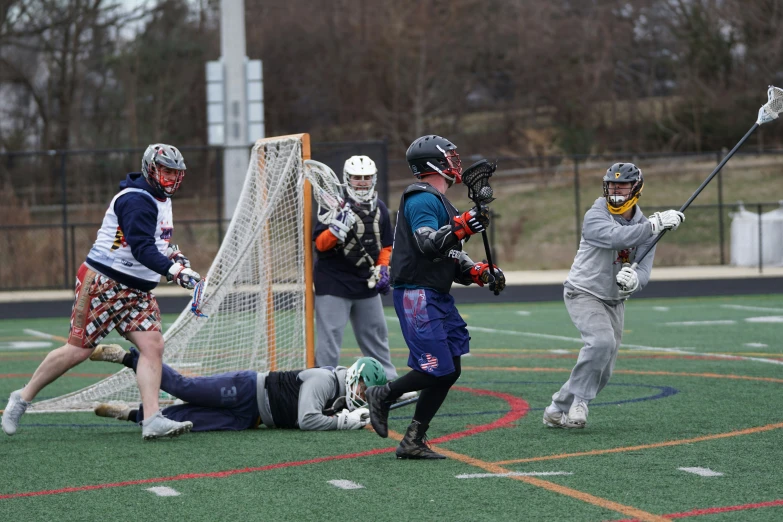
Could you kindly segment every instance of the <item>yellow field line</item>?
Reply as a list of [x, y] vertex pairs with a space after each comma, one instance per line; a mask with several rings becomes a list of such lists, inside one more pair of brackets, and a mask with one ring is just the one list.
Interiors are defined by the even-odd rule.
[[783, 428], [783, 422], [728, 432], [691, 438], [640, 445], [572, 453], [499, 461], [493, 464], [502, 465], [536, 462], [586, 456], [591, 456], [659, 448], [693, 443], [758, 433]]
[[[516, 480], [588, 503], [593, 505], [629, 516], [642, 521], [657, 522], [667, 522], [669, 519], [629, 506], [551, 482], [530, 476], [519, 476], [511, 475], [505, 478]], [[450, 458], [495, 474], [503, 474], [513, 472], [495, 463], [488, 462], [432, 445], [432, 449]], [[390, 430], [389, 437], [398, 441], [402, 440], [402, 435]]]

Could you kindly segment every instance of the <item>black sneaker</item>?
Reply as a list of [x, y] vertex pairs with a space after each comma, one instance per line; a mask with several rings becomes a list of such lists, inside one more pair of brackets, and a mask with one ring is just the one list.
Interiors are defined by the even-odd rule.
[[412, 421], [395, 453], [398, 459], [419, 459], [423, 460], [446, 459], [446, 456], [435, 452], [429, 446], [426, 435], [427, 425], [423, 425], [416, 421]]
[[365, 395], [370, 413], [370, 418], [372, 426], [375, 431], [381, 438], [388, 438], [388, 417], [391, 403], [386, 400], [390, 393], [390, 387], [388, 383], [382, 386], [372, 386], [366, 389]]

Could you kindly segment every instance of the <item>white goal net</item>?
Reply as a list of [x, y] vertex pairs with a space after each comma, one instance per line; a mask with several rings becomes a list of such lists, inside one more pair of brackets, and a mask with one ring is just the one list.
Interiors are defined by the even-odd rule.
[[[306, 134], [259, 140], [253, 149], [242, 193], [222, 244], [208, 272], [201, 310], [207, 317], [198, 318], [186, 307], [165, 334], [164, 362], [186, 375], [211, 375], [223, 372], [252, 369], [260, 371], [299, 369], [307, 366], [307, 331], [311, 331], [312, 320], [305, 289], [312, 286], [306, 268], [310, 261], [304, 257], [311, 240], [306, 236], [310, 202], [303, 188], [303, 159], [309, 158], [309, 138]], [[84, 389], [59, 397], [34, 403], [29, 411], [44, 412], [90, 410], [99, 402], [140, 403], [140, 396], [133, 371], [124, 367], [118, 373]]]

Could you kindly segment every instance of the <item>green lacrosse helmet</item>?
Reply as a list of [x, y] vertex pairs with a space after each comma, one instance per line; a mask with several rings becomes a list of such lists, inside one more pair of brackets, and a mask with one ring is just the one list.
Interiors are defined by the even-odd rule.
[[383, 385], [387, 383], [387, 379], [383, 368], [379, 361], [371, 357], [361, 357], [350, 366], [346, 373], [346, 388], [348, 400], [348, 408], [352, 410], [359, 408], [365, 407], [367, 404], [359, 388], [361, 381], [367, 387]]

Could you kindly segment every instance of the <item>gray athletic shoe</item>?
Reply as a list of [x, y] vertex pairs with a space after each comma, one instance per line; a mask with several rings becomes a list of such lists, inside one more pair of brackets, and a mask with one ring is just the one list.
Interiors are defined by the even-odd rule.
[[192, 429], [193, 425], [190, 421], [178, 422], [168, 419], [162, 415], [160, 410], [151, 417], [142, 422], [143, 429], [142, 432], [144, 440], [151, 440], [161, 438], [172, 438], [188, 432]]
[[131, 409], [130, 407], [124, 404], [112, 403], [102, 403], [95, 407], [94, 412], [97, 416], [127, 421], [129, 417]]
[[9, 400], [2, 416], [2, 429], [7, 435], [11, 436], [16, 433], [21, 416], [24, 414], [30, 403], [22, 399], [20, 394], [21, 390], [15, 390], [10, 395]]
[[568, 426], [566, 425], [568, 418], [566, 413], [550, 405], [545, 409], [543, 417], [543, 424], [549, 427], [560, 428], [565, 428]]
[[566, 423], [566, 427], [580, 429], [585, 427], [588, 413], [588, 406], [586, 401], [579, 400], [574, 402], [568, 412]]
[[124, 358], [127, 353], [120, 345], [114, 344], [99, 344], [93, 351], [89, 358], [91, 361], [100, 361], [117, 363], [122, 364]]

